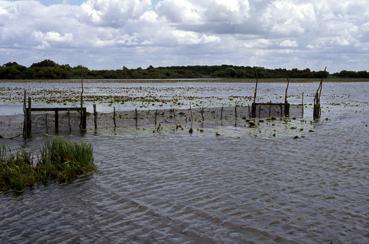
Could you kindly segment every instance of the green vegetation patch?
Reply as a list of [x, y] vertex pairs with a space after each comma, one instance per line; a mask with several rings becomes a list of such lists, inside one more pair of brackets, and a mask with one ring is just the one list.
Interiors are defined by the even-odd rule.
[[20, 151], [15, 154], [10, 154], [5, 146], [0, 147], [0, 192], [10, 190], [20, 191], [27, 187], [31, 187], [39, 183], [46, 184], [52, 182], [67, 183], [71, 182], [78, 177], [85, 174], [96, 171], [96, 167], [94, 163], [93, 154], [93, 149], [91, 145], [83, 142], [79, 143], [70, 142], [60, 138], [55, 138], [44, 145], [38, 158], [36, 165], [33, 165], [33, 160], [31, 154], [24, 151]]

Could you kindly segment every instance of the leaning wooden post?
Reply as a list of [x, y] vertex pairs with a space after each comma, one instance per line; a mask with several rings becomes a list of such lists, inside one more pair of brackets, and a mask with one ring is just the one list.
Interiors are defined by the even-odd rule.
[[[256, 70], [254, 70], [256, 82], [255, 86], [254, 95], [253, 101], [251, 109], [251, 116], [252, 118], [256, 118], [256, 99], [257, 95], [258, 83], [258, 76]], [[259, 115], [260, 117], [260, 114]]]
[[114, 111], [113, 109], [113, 116], [114, 130], [117, 126], [116, 125], [116, 109], [117, 108], [113, 107]]
[[31, 138], [32, 134], [32, 118], [31, 114], [32, 106], [31, 97], [28, 97], [28, 101], [27, 118], [27, 138]]
[[94, 127], [96, 131], [97, 128], [97, 115], [96, 104], [93, 104], [93, 108], [94, 120]]
[[59, 130], [59, 111], [57, 108], [55, 111], [55, 134], [58, 134]]
[[[314, 120], [316, 120], [320, 119], [321, 115], [321, 110], [320, 101], [322, 89], [323, 81], [324, 78], [322, 78], [320, 82], [319, 86], [316, 92], [314, 99], [313, 117]], [[326, 66], [324, 72], [326, 72], [327, 67]]]

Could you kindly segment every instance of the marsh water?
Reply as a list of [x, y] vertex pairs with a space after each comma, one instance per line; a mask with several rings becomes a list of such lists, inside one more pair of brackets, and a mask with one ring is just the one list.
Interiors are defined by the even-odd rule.
[[[301, 102], [301, 92], [305, 92], [305, 119], [292, 122], [295, 128], [281, 120], [276, 138], [265, 134], [271, 124], [264, 123], [257, 128], [221, 126], [192, 134], [172, 132], [155, 134], [142, 132], [124, 133], [105, 131], [78, 136], [66, 136], [72, 140], [82, 140], [92, 144], [99, 172], [79, 179], [71, 184], [40, 186], [27, 190], [19, 195], [9, 192], [0, 195], [0, 243], [165, 243], [209, 243], [213, 242], [234, 243], [271, 243], [369, 243], [369, 237], [369, 83], [330, 83], [324, 85], [322, 100], [322, 119], [318, 122], [311, 122], [311, 103], [317, 84], [299, 84], [290, 85], [290, 102]], [[248, 97], [252, 95], [253, 84], [224, 83], [118, 84], [95, 83], [86, 85], [86, 93], [112, 94], [131, 91], [135, 97], [151, 93], [153, 97], [168, 98], [179, 97], [175, 104], [186, 107], [188, 101], [204, 106], [212, 106], [228, 103], [249, 103]], [[9, 106], [20, 106], [24, 86], [45, 90], [52, 86], [78, 90], [78, 84], [20, 84], [2, 83], [1, 87], [3, 103]], [[259, 98], [265, 101], [283, 99], [284, 84], [260, 84]], [[37, 149], [47, 137], [39, 136], [30, 141], [0, 139], [0, 143], [15, 148]], [[136, 100], [128, 105], [157, 106], [175, 106], [159, 100], [154, 104]], [[4, 86], [14, 94], [10, 100], [5, 100]], [[112, 109], [106, 99], [100, 109]], [[12, 87], [19, 89], [20, 99], [15, 91]]]

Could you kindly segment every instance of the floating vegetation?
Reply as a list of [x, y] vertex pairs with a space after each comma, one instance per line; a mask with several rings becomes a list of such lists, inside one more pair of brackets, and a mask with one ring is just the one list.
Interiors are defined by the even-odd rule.
[[38, 158], [37, 163], [35, 163], [31, 154], [25, 151], [19, 151], [15, 154], [9, 153], [7, 148], [3, 145], [0, 149], [0, 191], [5, 191], [10, 190], [21, 191], [27, 187], [31, 187], [40, 183], [47, 184], [51, 182], [68, 183], [82, 175], [96, 171], [96, 167], [93, 161], [93, 150], [91, 145], [82, 142], [80, 143], [75, 143], [67, 141], [61, 138], [55, 138], [44, 145]]

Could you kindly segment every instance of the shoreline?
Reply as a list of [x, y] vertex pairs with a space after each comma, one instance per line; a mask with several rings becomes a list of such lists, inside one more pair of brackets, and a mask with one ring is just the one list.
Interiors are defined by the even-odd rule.
[[[83, 79], [84, 83], [255, 83], [255, 79], [233, 78], [180, 78], [176, 79]], [[82, 79], [0, 79], [0, 83], [80, 83]], [[328, 78], [323, 81], [329, 83], [362, 83], [369, 82], [369, 78]], [[320, 79], [314, 78], [291, 78], [290, 81], [292, 83], [315, 83], [320, 82]], [[259, 79], [259, 83], [285, 83], [287, 79], [283, 78], [263, 78]]]

